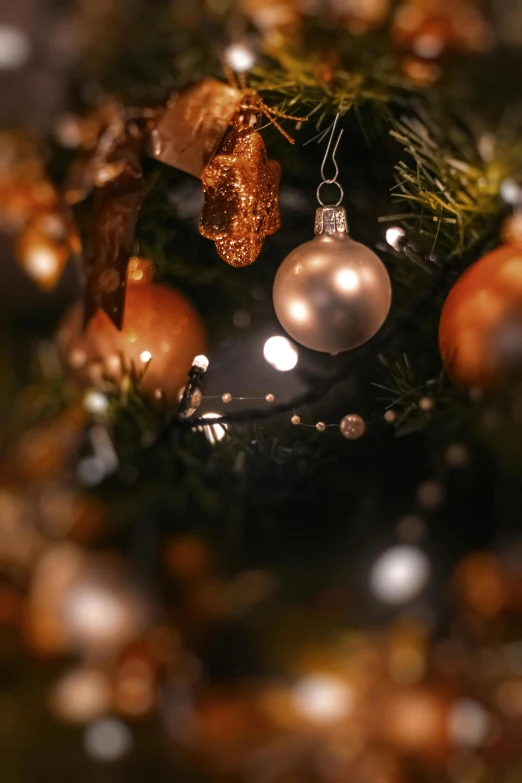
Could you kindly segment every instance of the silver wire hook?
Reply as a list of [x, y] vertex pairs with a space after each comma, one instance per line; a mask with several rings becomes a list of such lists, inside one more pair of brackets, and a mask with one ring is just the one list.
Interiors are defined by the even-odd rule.
[[344, 194], [343, 188], [337, 180], [339, 173], [339, 169], [336, 158], [337, 151], [344, 129], [341, 129], [335, 143], [332, 155], [332, 160], [335, 170], [334, 178], [327, 178], [325, 172], [325, 167], [329, 154], [339, 117], [339, 112], [338, 112], [333, 123], [328, 143], [321, 166], [321, 172], [322, 180], [317, 189], [317, 199], [321, 206], [326, 206], [320, 198], [320, 191], [322, 186], [326, 184], [334, 184], [339, 188], [340, 194], [338, 202], [334, 206], [339, 206], [343, 198]]

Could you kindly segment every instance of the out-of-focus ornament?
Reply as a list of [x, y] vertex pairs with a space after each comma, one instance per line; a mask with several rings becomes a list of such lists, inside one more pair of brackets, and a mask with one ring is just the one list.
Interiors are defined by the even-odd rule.
[[239, 4], [242, 11], [253, 23], [254, 25], [266, 35], [269, 35], [280, 32], [287, 33], [293, 32], [298, 26], [301, 20], [301, 10], [299, 0], [264, 0], [260, 3], [259, 0], [239, 0]]
[[48, 423], [27, 430], [22, 437], [13, 444], [9, 454], [9, 460], [0, 467], [3, 476], [16, 476], [18, 480], [29, 481], [48, 481], [52, 479], [61, 478], [65, 469], [83, 438], [84, 428], [87, 421], [87, 414], [81, 405], [75, 404], [66, 409]]
[[399, 45], [410, 50], [423, 59], [436, 59], [448, 49], [459, 51], [484, 51], [491, 44], [491, 32], [481, 8], [481, 4], [475, 0], [412, 0], [408, 0], [399, 5], [394, 15], [392, 27], [392, 36]]
[[93, 317], [86, 330], [82, 332], [83, 310], [81, 303], [75, 304], [66, 314], [58, 331], [57, 339], [60, 352], [73, 373], [82, 384], [89, 385], [104, 377], [119, 384], [125, 375], [133, 374], [140, 379], [140, 386], [146, 395], [154, 398], [158, 389], [167, 402], [176, 402], [180, 388], [184, 383], [195, 356], [203, 354], [206, 340], [204, 327], [197, 312], [183, 294], [174, 288], [153, 283], [128, 281], [125, 313], [121, 332], [117, 329], [104, 312], [100, 311]]
[[25, 622], [26, 637], [32, 649], [39, 654], [46, 655], [62, 654], [68, 650], [69, 640], [68, 632], [63, 620], [61, 609], [65, 595], [76, 578], [80, 575], [85, 563], [85, 556], [80, 548], [68, 543], [55, 545], [49, 549], [39, 561], [33, 575], [26, 607]]
[[[473, 552], [465, 557], [459, 564], [453, 577], [453, 582], [462, 601], [468, 611], [485, 618], [496, 618], [509, 604], [510, 584], [502, 570], [502, 565], [499, 559], [493, 554], [489, 552]], [[520, 588], [519, 578], [514, 591], [518, 596]]]
[[403, 752], [427, 756], [433, 758], [441, 757], [447, 749], [448, 737], [447, 729], [448, 703], [445, 697], [434, 690], [422, 687], [395, 689], [390, 690], [389, 697], [378, 718], [382, 733], [387, 741], [401, 749]]
[[58, 191], [46, 175], [43, 159], [36, 145], [22, 135], [2, 134], [0, 138], [0, 200], [2, 207], [0, 218], [0, 228], [10, 233], [16, 233], [15, 252], [18, 261], [24, 272], [42, 289], [48, 291], [55, 287], [70, 256], [80, 250], [79, 238], [74, 227], [72, 217], [61, 201]]
[[80, 241], [69, 219], [58, 211], [49, 211], [35, 216], [26, 224], [18, 236], [16, 246], [16, 254], [21, 267], [32, 280], [43, 290], [52, 290], [56, 285], [71, 254], [77, 254], [80, 250]]
[[439, 347], [444, 368], [454, 382], [464, 388], [476, 388], [488, 391], [504, 385], [514, 378], [519, 377], [522, 371], [522, 247], [514, 245], [504, 245], [487, 254], [462, 275], [449, 293], [442, 311], [439, 327]]
[[20, 230], [28, 220], [41, 211], [48, 210], [56, 205], [58, 198], [56, 190], [46, 177], [43, 160], [37, 145], [23, 134], [5, 132], [0, 134], [0, 202], [2, 206], [0, 213], [0, 230], [12, 233]]
[[339, 10], [340, 19], [352, 34], [361, 35], [383, 24], [387, 17], [390, 9], [390, 0], [346, 0], [339, 4], [334, 4]]
[[134, 717], [140, 717], [150, 712], [155, 704], [156, 691], [155, 674], [151, 659], [145, 655], [130, 654], [125, 656], [119, 666], [116, 678], [114, 699], [116, 708], [122, 713]]
[[59, 610], [71, 646], [86, 652], [91, 658], [103, 658], [117, 654], [128, 644], [139, 636], [147, 621], [147, 610], [145, 602], [124, 571], [119, 560], [108, 556], [99, 556], [86, 561], [79, 575], [73, 580], [61, 601]]
[[[345, 209], [340, 206], [343, 194], [342, 188], [337, 181], [338, 171], [335, 155], [342, 133], [338, 137], [333, 154], [335, 177], [326, 179], [324, 168], [337, 122], [336, 118], [321, 169], [323, 179], [317, 191], [320, 208], [316, 210], [315, 238], [294, 250], [280, 266], [275, 279], [273, 293], [274, 308], [281, 324], [291, 337], [307, 348], [333, 354], [354, 348], [368, 341], [380, 328], [386, 319], [391, 303], [391, 283], [386, 269], [378, 257], [368, 247], [349, 239]], [[334, 206], [325, 206], [319, 194], [323, 184], [336, 184], [340, 191], [340, 198]]]
[[100, 669], [82, 666], [67, 672], [53, 685], [49, 695], [49, 705], [53, 713], [59, 718], [67, 722], [83, 724], [108, 713], [112, 705], [112, 687], [106, 675]]
[[404, 70], [414, 81], [424, 84], [437, 80], [441, 72], [440, 68], [434, 63], [448, 51], [484, 51], [490, 46], [492, 39], [491, 31], [483, 13], [480, 3], [475, 0], [407, 0], [397, 7], [392, 22], [391, 34], [394, 41], [401, 48], [411, 53], [403, 62]]

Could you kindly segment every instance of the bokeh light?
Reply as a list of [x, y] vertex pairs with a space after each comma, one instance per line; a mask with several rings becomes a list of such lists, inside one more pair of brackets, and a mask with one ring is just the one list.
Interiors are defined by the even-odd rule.
[[291, 370], [297, 365], [298, 359], [298, 352], [292, 343], [286, 338], [282, 336], [272, 336], [264, 343], [263, 353], [265, 360], [273, 367], [278, 370], [283, 372]]
[[294, 686], [293, 695], [293, 703], [295, 708], [300, 715], [313, 723], [322, 724], [334, 723], [342, 719], [351, 712], [353, 705], [353, 694], [351, 688], [342, 680], [330, 675], [317, 674], [304, 677]]
[[396, 604], [407, 602], [416, 596], [426, 584], [430, 571], [429, 563], [425, 554], [419, 549], [413, 546], [405, 545], [397, 545], [387, 550], [378, 557], [371, 570], [370, 581], [372, 590], [377, 597], [385, 603]]
[[255, 64], [255, 54], [251, 47], [246, 44], [238, 41], [227, 46], [224, 52], [224, 60], [230, 68], [239, 73], [247, 71]]
[[487, 739], [492, 727], [491, 717], [488, 711], [478, 702], [472, 699], [464, 698], [455, 702], [450, 711], [448, 721], [448, 729], [450, 737], [454, 744], [462, 746], [475, 747], [483, 745]]
[[128, 752], [132, 745], [132, 734], [126, 725], [120, 721], [114, 718], [103, 718], [93, 723], [86, 728], [84, 736], [84, 746], [87, 754], [97, 761], [104, 762], [111, 762], [120, 758]]
[[22, 67], [29, 59], [31, 52], [31, 47], [30, 42], [26, 34], [21, 30], [11, 25], [4, 24], [0, 26], [0, 69], [9, 70], [15, 70]]
[[49, 699], [51, 708], [55, 715], [63, 720], [74, 723], [85, 723], [103, 715], [109, 710], [111, 702], [111, 686], [106, 676], [100, 671], [93, 668], [79, 667], [66, 672], [51, 690]]

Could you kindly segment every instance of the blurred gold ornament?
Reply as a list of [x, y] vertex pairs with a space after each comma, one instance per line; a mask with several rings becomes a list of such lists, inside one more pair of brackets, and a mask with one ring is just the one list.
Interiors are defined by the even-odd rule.
[[421, 86], [428, 86], [438, 81], [442, 73], [440, 66], [436, 63], [427, 61], [414, 56], [409, 56], [402, 59], [402, 68], [404, 72], [412, 81]]
[[70, 406], [48, 423], [27, 430], [12, 447], [8, 464], [1, 466], [5, 476], [8, 472], [16, 476], [20, 480], [30, 481], [35, 479], [46, 480], [60, 477], [66, 465], [70, 463], [71, 457], [75, 452], [83, 435], [84, 427], [87, 421], [87, 416], [81, 404]]
[[483, 617], [496, 617], [508, 604], [508, 593], [506, 580], [502, 572], [501, 562], [490, 552], [475, 552], [466, 556], [458, 566], [453, 578], [454, 583], [465, 605], [474, 612]]
[[384, 738], [393, 745], [397, 746], [404, 752], [436, 759], [442, 757], [447, 749], [447, 734], [448, 702], [445, 696], [434, 689], [422, 687], [390, 689], [384, 708], [379, 715], [379, 721]]
[[266, 35], [279, 32], [285, 33], [285, 34], [294, 32], [300, 24], [302, 16], [301, 8], [299, 0], [239, 0], [239, 4], [242, 11], [253, 23], [254, 25]]
[[179, 389], [184, 382], [195, 355], [204, 353], [206, 338], [204, 327], [197, 311], [182, 293], [171, 287], [143, 281], [136, 282], [131, 279], [127, 287], [125, 312], [120, 332], [103, 311], [98, 311], [82, 332], [83, 312], [82, 303], [74, 304], [64, 317], [58, 331], [57, 340], [60, 353], [80, 383], [88, 386], [104, 378], [120, 385], [125, 376], [134, 375], [139, 381], [140, 387], [147, 396], [155, 400], [159, 389], [161, 399], [171, 403], [177, 400]]
[[294, 250], [281, 265], [275, 278], [273, 294], [274, 307], [280, 323], [290, 336], [302, 345], [313, 350], [334, 354], [357, 347], [370, 339], [384, 323], [391, 303], [391, 285], [385, 266], [369, 248], [349, 238], [345, 210], [341, 206], [320, 207], [316, 213], [315, 238]]
[[55, 287], [71, 254], [79, 252], [80, 244], [71, 216], [60, 202], [59, 192], [47, 177], [43, 160], [36, 145], [22, 135], [4, 134], [0, 136], [0, 200], [2, 207], [0, 218], [0, 229], [16, 233], [15, 255], [22, 269], [42, 290], [49, 291]]
[[390, 10], [390, 0], [346, 0], [338, 5], [340, 19], [352, 34], [361, 35], [366, 33], [384, 23]]
[[195, 536], [186, 536], [173, 539], [167, 544], [164, 557], [167, 568], [174, 577], [180, 580], [185, 581], [196, 580], [208, 575], [212, 570], [212, 560], [210, 552], [204, 542]]
[[392, 36], [398, 45], [408, 49], [423, 59], [434, 60], [441, 56], [446, 50], [467, 51], [483, 51], [491, 44], [491, 32], [482, 10], [482, 4], [476, 0], [406, 0], [396, 9], [392, 24]]
[[0, 213], [0, 229], [9, 233], [19, 231], [27, 221], [41, 211], [54, 207], [58, 201], [57, 191], [47, 179], [43, 159], [37, 146], [33, 141], [23, 134], [5, 132], [0, 134], [0, 202], [2, 206]]
[[84, 555], [80, 549], [72, 544], [65, 543], [56, 545], [48, 550], [40, 560], [33, 574], [25, 614], [25, 628], [27, 641], [34, 652], [44, 655], [53, 655], [65, 653], [69, 647], [69, 639], [61, 611], [65, 594], [80, 573], [84, 564]]
[[18, 236], [16, 246], [16, 254], [21, 267], [26, 273], [42, 290], [49, 291], [54, 289], [70, 256], [80, 251], [80, 243], [79, 238], [72, 226], [71, 221], [67, 219], [58, 211], [46, 211], [32, 218], [24, 227]]
[[439, 328], [439, 346], [444, 368], [452, 380], [459, 386], [484, 390], [491, 390], [505, 384], [522, 373], [522, 247], [504, 245], [487, 254], [463, 274], [452, 288], [443, 307]]
[[71, 723], [80, 724], [87, 723], [109, 712], [112, 706], [112, 687], [106, 675], [100, 669], [81, 666], [66, 672], [52, 687], [49, 694], [49, 705], [53, 714], [60, 719]]
[[116, 708], [122, 713], [134, 717], [140, 717], [150, 712], [155, 705], [156, 693], [155, 675], [151, 660], [143, 655], [130, 654], [124, 657], [119, 667], [116, 678], [114, 699]]
[[475, 51], [482, 52], [490, 47], [492, 40], [491, 30], [483, 12], [482, 3], [477, 0], [407, 0], [397, 6], [392, 22], [391, 31], [392, 38], [399, 47], [409, 52], [413, 55], [403, 59], [403, 70], [412, 80], [422, 85], [427, 85], [438, 80], [442, 72], [436, 63], [447, 51]]

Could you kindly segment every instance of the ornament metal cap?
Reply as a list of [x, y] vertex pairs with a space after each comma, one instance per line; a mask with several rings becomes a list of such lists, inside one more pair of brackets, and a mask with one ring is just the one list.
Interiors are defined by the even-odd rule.
[[315, 217], [315, 226], [314, 231], [315, 235], [325, 234], [330, 235], [348, 235], [348, 226], [345, 208], [341, 206], [325, 206], [317, 209]]

